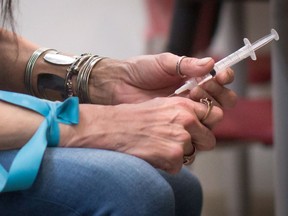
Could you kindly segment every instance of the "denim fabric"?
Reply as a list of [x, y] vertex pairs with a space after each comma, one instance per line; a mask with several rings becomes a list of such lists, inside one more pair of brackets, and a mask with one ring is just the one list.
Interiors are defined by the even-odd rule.
[[[104, 216], [108, 215], [119, 216], [168, 216], [176, 215], [181, 216], [200, 215], [202, 204], [202, 192], [201, 187], [197, 179], [191, 173], [188, 169], [183, 168], [179, 174], [175, 175], [171, 175], [156, 169], [144, 161], [138, 158], [129, 155], [111, 151], [95, 149], [73, 148], [48, 148], [45, 153], [41, 167], [36, 180], [32, 187], [26, 191], [4, 193], [0, 194], [0, 215], [3, 216], [35, 216]], [[8, 168], [17, 151], [0, 151], [0, 162], [4, 167]]]

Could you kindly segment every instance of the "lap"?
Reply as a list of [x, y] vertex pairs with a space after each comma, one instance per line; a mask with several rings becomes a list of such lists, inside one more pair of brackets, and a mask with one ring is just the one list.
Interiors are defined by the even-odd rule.
[[[111, 151], [94, 149], [62, 148], [47, 148], [36, 182], [29, 190], [4, 194], [0, 194], [0, 210], [15, 215], [15, 211], [23, 211], [31, 208], [36, 215], [41, 215], [40, 212], [44, 215], [134, 215], [174, 215], [174, 211], [180, 203], [176, 200], [184, 190], [192, 191], [193, 196], [196, 210], [201, 204], [201, 199], [197, 201], [201, 195], [201, 188], [196, 178], [188, 171], [183, 169], [178, 175], [170, 175], [164, 172], [157, 170], [144, 161], [135, 157], [129, 155]], [[0, 153], [0, 163], [7, 167], [13, 158], [15, 151], [5, 151]]]

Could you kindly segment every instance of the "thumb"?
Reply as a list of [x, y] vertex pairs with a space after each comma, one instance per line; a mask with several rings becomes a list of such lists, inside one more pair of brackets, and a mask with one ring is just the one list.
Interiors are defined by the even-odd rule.
[[178, 69], [183, 76], [192, 77], [198, 77], [203, 76], [210, 72], [213, 68], [215, 62], [214, 61], [211, 57], [207, 57], [199, 59], [197, 58], [184, 57], [181, 61]]
[[202, 58], [201, 59], [190, 57], [182, 56], [182, 57], [175, 55], [171, 53], [164, 53], [156, 55], [156, 59], [159, 64], [164, 71], [169, 74], [173, 76], [178, 76], [180, 79], [179, 73], [178, 73], [180, 69], [180, 73], [184, 76], [191, 77], [198, 77], [203, 76], [210, 72], [213, 69], [215, 61], [210, 57]]

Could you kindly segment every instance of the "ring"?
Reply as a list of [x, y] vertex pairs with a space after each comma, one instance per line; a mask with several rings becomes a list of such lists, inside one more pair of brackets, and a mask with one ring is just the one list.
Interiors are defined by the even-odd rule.
[[213, 101], [208, 98], [203, 98], [199, 100], [201, 101], [200, 102], [206, 105], [207, 105], [207, 110], [203, 118], [202, 117], [202, 121], [203, 121], [208, 117], [211, 112], [213, 106], [212, 102]]
[[183, 158], [183, 163], [184, 165], [188, 165], [192, 164], [195, 159], [196, 149], [194, 145], [192, 143], [193, 150], [192, 154], [188, 155], [184, 155]]
[[176, 64], [176, 71], [178, 75], [182, 78], [185, 78], [187, 76], [185, 75], [181, 72], [180, 65], [182, 60], [188, 56], [183, 56], [179, 58]]

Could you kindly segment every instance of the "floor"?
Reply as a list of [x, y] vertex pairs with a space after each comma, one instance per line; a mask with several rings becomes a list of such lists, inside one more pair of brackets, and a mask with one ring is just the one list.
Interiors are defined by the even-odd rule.
[[233, 196], [231, 192], [231, 187], [235, 187], [231, 183], [233, 180], [233, 173], [234, 169], [233, 158], [235, 159], [235, 155], [241, 151], [241, 147], [235, 146], [216, 147], [215, 151], [199, 153], [193, 165], [190, 167], [192, 172], [199, 178], [202, 184], [204, 196], [203, 216], [229, 216], [233, 215], [244, 216], [270, 216], [274, 215], [273, 184], [273, 176], [271, 175], [273, 164], [272, 162], [273, 158], [273, 152], [272, 148], [263, 146], [256, 143], [249, 146], [248, 150], [249, 169], [246, 177], [250, 192], [249, 213], [233, 213], [235, 210], [234, 205], [229, 197]]

